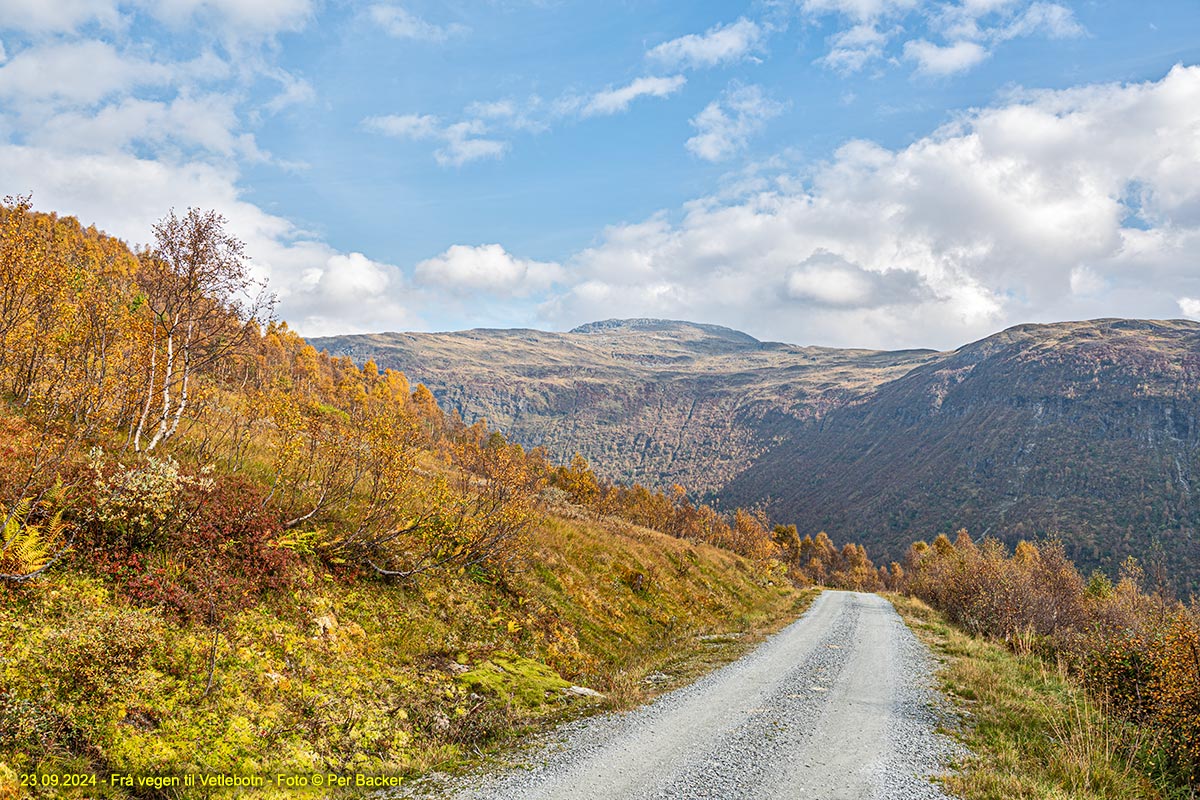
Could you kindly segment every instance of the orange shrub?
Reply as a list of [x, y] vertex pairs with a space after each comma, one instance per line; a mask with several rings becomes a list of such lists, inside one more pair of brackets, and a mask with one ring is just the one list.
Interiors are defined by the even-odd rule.
[[1185, 785], [1200, 784], [1200, 613], [1141, 589], [1142, 571], [1131, 558], [1123, 565], [1117, 585], [1101, 574], [1085, 582], [1058, 542], [1036, 545], [1022, 541], [1011, 555], [1000, 541], [988, 538], [977, 544], [962, 530], [954, 542], [941, 535], [931, 546], [919, 541], [910, 550], [897, 585], [945, 613], [947, 617], [976, 634], [1003, 640], [1017, 650], [1036, 649], [1045, 655], [1064, 658], [1085, 680], [1091, 689], [1108, 700], [1119, 714], [1150, 729], [1158, 744], [1153, 755], [1159, 769]]

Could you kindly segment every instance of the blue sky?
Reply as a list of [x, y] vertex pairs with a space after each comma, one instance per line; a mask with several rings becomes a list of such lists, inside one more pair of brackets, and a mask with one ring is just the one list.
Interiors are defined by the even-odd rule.
[[559, 329], [605, 317], [664, 316], [731, 325], [765, 339], [868, 347], [954, 346], [1019, 322], [1102, 316], [1200, 317], [1200, 4], [1187, 2], [1046, 2], [1042, 0], [776, 0], [758, 3], [392, 2], [293, 0], [0, 0], [0, 175], [5, 193], [33, 193], [36, 206], [78, 216], [134, 243], [147, 240], [151, 223], [170, 207], [213, 206], [225, 214], [280, 298], [279, 314], [305, 334], [496, 326]]

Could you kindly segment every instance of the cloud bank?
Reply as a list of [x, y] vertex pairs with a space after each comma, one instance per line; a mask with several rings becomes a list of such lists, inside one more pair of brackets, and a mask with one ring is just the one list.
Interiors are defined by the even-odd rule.
[[[244, 178], [250, 166], [293, 169], [260, 148], [253, 122], [315, 101], [313, 86], [277, 65], [278, 36], [307, 23], [315, 8], [302, 0], [267, 0], [253, 7], [230, 0], [173, 0], [157, 3], [68, 0], [54, 4], [0, 0], [5, 45], [0, 54], [0, 173], [13, 192], [33, 191], [36, 206], [72, 214], [137, 243], [170, 207], [220, 209], [280, 298], [279, 313], [305, 335], [424, 327], [429, 308], [442, 320], [565, 327], [608, 316], [660, 316], [722, 323], [770, 339], [860, 346], [953, 346], [1018, 322], [1103, 316], [1200, 317], [1200, 67], [1177, 66], [1159, 80], [1052, 91], [1011, 91], [993, 106], [964, 111], [952, 123], [893, 150], [865, 140], [846, 141], [825, 161], [797, 169], [780, 157], [732, 172], [719, 191], [649, 217], [611, 225], [576, 253], [528, 254], [510, 243], [444, 244], [408, 264], [388, 264], [367, 254], [334, 248], [320, 236], [253, 202]], [[906, 14], [931, 14], [923, 39], [909, 39], [905, 61], [926, 80], [944, 80], [991, 57], [995, 47], [1018, 36], [1071, 37], [1084, 33], [1072, 15], [1054, 3], [990, 0], [920, 5], [902, 0], [807, 0], [802, 13], [834, 15], [846, 22], [825, 58], [828, 66], [858, 70], [898, 48]], [[639, 77], [577, 96], [473, 103], [458, 118], [412, 113], [371, 116], [359, 124], [372, 133], [428, 144], [438, 162], [451, 168], [504, 155], [511, 135], [628, 111], [638, 103], [683, 93], [685, 76]], [[733, 82], [715, 100], [691, 106], [689, 150], [697, 159], [718, 162], [740, 156], [782, 106], [760, 87]], [[762, 43], [760, 26], [741, 20], [655, 46], [646, 57], [681, 70], [714, 67], [753, 57]], [[149, 20], [156, 25], [204, 25], [217, 33], [174, 49], [135, 45], [122, 35], [96, 38]], [[439, 37], [389, 5], [389, 18], [432, 41]]]
[[703, 197], [687, 205], [676, 222], [663, 213], [641, 222], [609, 227], [599, 242], [566, 261], [568, 287], [542, 306], [546, 319], [561, 327], [613, 316], [660, 316], [717, 322], [788, 341], [883, 347], [956, 345], [1023, 321], [1122, 315], [1200, 317], [1200, 273], [1195, 264], [1200, 235], [1200, 67], [1177, 67], [1159, 81], [1018, 94], [999, 106], [977, 110], [902, 149], [891, 150], [867, 141], [849, 141], [827, 162], [803, 174], [777, 173], [773, 182], [751, 181], [739, 195]]

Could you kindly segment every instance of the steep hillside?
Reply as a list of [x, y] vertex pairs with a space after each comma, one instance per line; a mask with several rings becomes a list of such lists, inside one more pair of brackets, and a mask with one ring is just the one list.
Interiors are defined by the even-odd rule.
[[[268, 776], [261, 788], [206, 791], [204, 797], [291, 798], [299, 793], [275, 782], [275, 774], [361, 773], [398, 779], [467, 763], [479, 753], [511, 743], [518, 734], [594, 710], [632, 705], [733, 658], [801, 611], [814, 593], [764, 583], [751, 563], [727, 552], [620, 523], [604, 525], [549, 516], [531, 532], [529, 564], [506, 583], [443, 575], [410, 585], [319, 580], [294, 593], [266, 598], [228, 619], [217, 642], [206, 628], [183, 624], [161, 608], [141, 608], [110, 586], [75, 569], [56, 570], [20, 589], [0, 584], [0, 797], [91, 798], [194, 796], [104, 785], [110, 774], [157, 775], [198, 774]], [[53, 785], [17, 790], [18, 775], [36, 772], [99, 777], [72, 790]], [[604, 698], [577, 698], [560, 690], [575, 683], [603, 692]], [[318, 796], [363, 796], [363, 790]]]
[[477, 330], [449, 333], [395, 333], [310, 339], [314, 347], [404, 372], [414, 382], [425, 382], [443, 408], [457, 410], [469, 423], [482, 417], [517, 442], [547, 447], [552, 461], [565, 461], [580, 451], [604, 478], [663, 486], [678, 483], [701, 493], [714, 493], [776, 445], [791, 438], [809, 420], [936, 357], [932, 351], [881, 352], [796, 346], [757, 340], [746, 334], [717, 326], [663, 320], [637, 319], [591, 323], [564, 334], [527, 330]]
[[[138, 252], [73, 218], [35, 212], [26, 197], [0, 201], [0, 797], [295, 797], [309, 776], [341, 774], [332, 796], [357, 796], [429, 769], [458, 766], [526, 730], [603, 705], [624, 706], [736, 655], [742, 643], [793, 618], [813, 592], [798, 591], [784, 545], [761, 516], [741, 510], [727, 516], [681, 498], [603, 488], [589, 470], [555, 466], [482, 424], [463, 425], [402, 374], [320, 354], [270, 314], [270, 300], [248, 276], [242, 246], [215, 211], [170, 212], [154, 229], [155, 244]], [[880, 580], [862, 550], [821, 541], [813, 547], [846, 558], [831, 567], [859, 580]], [[566, 501], [596, 499], [604, 489], [605, 507], [582, 508]]]
[[567, 333], [480, 330], [445, 334], [388, 334], [315, 340], [315, 346], [399, 369], [429, 385], [440, 400], [470, 419], [483, 416], [524, 444], [544, 444], [558, 460], [579, 450], [607, 477], [664, 486], [677, 482], [733, 506], [765, 502], [773, 519], [796, 522], [803, 533], [825, 529], [837, 539], [863, 541], [875, 555], [898, 558], [911, 541], [963, 526], [1013, 542], [1022, 536], [1061, 535], [1083, 567], [1110, 566], [1132, 553], [1169, 566], [1178, 586], [1190, 591], [1200, 585], [1200, 558], [1196, 554], [1200, 504], [1193, 490], [1200, 441], [1197, 390], [1200, 385], [1200, 323], [1110, 320], [1019, 326], [950, 352], [841, 350], [766, 343], [724, 328], [655, 320], [596, 322]]
[[773, 516], [796, 521], [802, 530], [822, 528], [837, 536], [857, 536], [877, 555], [899, 556], [909, 541], [966, 526], [976, 534], [991, 533], [1013, 543], [1021, 537], [1059, 533], [1082, 566], [1113, 566], [1130, 553], [1169, 565], [1183, 588], [1195, 589], [1200, 575], [1197, 535], [1200, 501], [1194, 482], [1200, 466], [1200, 324], [1183, 321], [1101, 320], [1015, 327], [950, 353], [878, 388], [784, 441], [721, 491], [728, 502], [768, 499]]

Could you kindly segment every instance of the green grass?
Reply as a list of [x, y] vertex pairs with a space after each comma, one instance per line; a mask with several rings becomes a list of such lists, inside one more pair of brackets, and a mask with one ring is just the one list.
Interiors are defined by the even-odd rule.
[[1122, 800], [1162, 797], [1139, 768], [1143, 754], [1153, 745], [1138, 730], [1106, 713], [1103, 704], [1092, 698], [1061, 667], [1033, 654], [1018, 655], [1000, 644], [973, 637], [946, 622], [942, 616], [917, 599], [893, 596], [889, 597], [904, 619], [944, 662], [939, 674], [943, 690], [955, 702], [961, 720], [954, 734], [973, 754], [944, 779], [946, 788], [967, 800], [1044, 800], [1074, 798], [1082, 800]]

